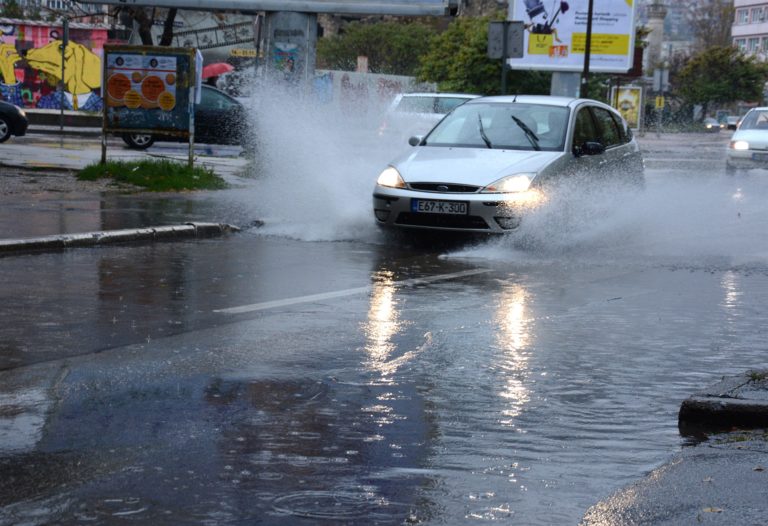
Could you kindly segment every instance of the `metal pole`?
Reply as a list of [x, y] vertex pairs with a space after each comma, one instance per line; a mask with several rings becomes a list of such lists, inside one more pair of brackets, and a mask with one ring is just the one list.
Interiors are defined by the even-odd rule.
[[507, 63], [508, 47], [507, 43], [509, 23], [505, 20], [502, 25], [503, 29], [502, 34], [502, 60], [501, 83], [501, 94], [506, 96], [507, 92], [507, 71], [508, 65]]
[[60, 97], [60, 136], [63, 142], [64, 128], [64, 103], [65, 83], [64, 79], [65, 75], [65, 64], [66, 60], [65, 56], [66, 48], [68, 44], [69, 36], [69, 21], [67, 18], [63, 18], [62, 40], [61, 51], [61, 64]]
[[588, 7], [588, 12], [585, 47], [584, 64], [582, 78], [582, 85], [580, 97], [585, 98], [589, 98], [589, 91], [588, 87], [591, 44], [592, 23], [593, 11], [593, 0], [589, 0]]

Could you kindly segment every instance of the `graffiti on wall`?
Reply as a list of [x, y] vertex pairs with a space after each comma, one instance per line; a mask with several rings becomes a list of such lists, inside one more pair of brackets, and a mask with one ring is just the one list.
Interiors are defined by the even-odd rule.
[[[91, 111], [101, 111], [103, 104], [99, 91], [101, 84], [101, 58], [83, 44], [70, 40], [67, 45], [62, 56], [62, 42], [59, 38], [43, 44], [39, 39], [34, 39], [39, 43], [37, 47], [29, 47], [30, 42], [21, 38], [23, 32], [15, 30], [16, 26], [2, 26], [0, 34], [0, 99], [26, 108], [60, 109]], [[63, 93], [61, 89], [62, 62], [64, 75]], [[59, 36], [55, 31], [49, 31], [50, 37]]]

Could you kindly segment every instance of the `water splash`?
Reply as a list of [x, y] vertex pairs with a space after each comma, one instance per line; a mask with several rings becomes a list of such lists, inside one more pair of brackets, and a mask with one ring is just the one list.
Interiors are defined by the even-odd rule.
[[683, 261], [696, 265], [757, 265], [764, 268], [768, 263], [768, 246], [764, 241], [764, 226], [768, 220], [768, 209], [764, 206], [768, 193], [768, 181], [756, 171], [740, 177], [722, 177], [699, 173], [672, 178], [661, 172], [652, 174], [644, 192], [607, 186], [589, 188], [566, 185], [540, 209], [526, 217], [519, 230], [511, 235], [492, 240], [487, 244], [454, 252], [450, 257], [475, 257], [496, 260], [537, 263], [562, 259], [587, 263], [676, 264]]
[[259, 146], [257, 175], [258, 183], [250, 195], [264, 224], [259, 232], [308, 240], [375, 240], [379, 237], [372, 214], [371, 194], [378, 174], [399, 151], [409, 148], [405, 143], [396, 145], [379, 137], [377, 131], [382, 118], [383, 105], [340, 105], [323, 104], [312, 97], [300, 97], [284, 89], [267, 88], [259, 92], [256, 114]]

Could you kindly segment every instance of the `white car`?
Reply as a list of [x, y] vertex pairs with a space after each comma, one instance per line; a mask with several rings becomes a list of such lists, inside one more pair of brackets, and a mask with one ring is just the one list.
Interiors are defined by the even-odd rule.
[[518, 227], [527, 209], [544, 201], [550, 183], [556, 183], [564, 176], [584, 176], [600, 185], [610, 178], [638, 186], [644, 185], [643, 160], [637, 143], [623, 118], [612, 107], [593, 100], [548, 96], [499, 96], [476, 98], [457, 107], [425, 136], [409, 139], [414, 149], [394, 160], [379, 176], [373, 194], [373, 211], [377, 223], [383, 227], [494, 233], [506, 233]]
[[479, 95], [459, 93], [406, 93], [397, 95], [389, 106], [378, 130], [379, 137], [387, 137], [405, 141], [411, 136], [426, 133], [448, 113], [458, 106], [469, 100], [479, 97]]
[[738, 170], [758, 168], [768, 169], [768, 107], [758, 107], [750, 110], [741, 121], [736, 132], [732, 135], [727, 153], [726, 164], [726, 173], [733, 176]]

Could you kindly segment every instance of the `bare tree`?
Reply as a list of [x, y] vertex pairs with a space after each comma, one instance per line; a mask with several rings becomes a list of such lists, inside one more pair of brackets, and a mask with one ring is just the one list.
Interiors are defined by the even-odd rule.
[[731, 46], [731, 27], [734, 21], [735, 10], [733, 0], [685, 0], [680, 3], [684, 6], [686, 19], [689, 23], [699, 49], [704, 49], [715, 46]]

